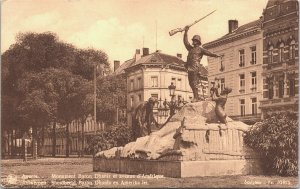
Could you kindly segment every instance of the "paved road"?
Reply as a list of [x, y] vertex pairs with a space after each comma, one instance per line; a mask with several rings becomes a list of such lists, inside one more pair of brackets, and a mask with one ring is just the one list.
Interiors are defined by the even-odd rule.
[[41, 158], [43, 159], [33, 160], [26, 162], [21, 161], [23, 160], [1, 160], [1, 185], [8, 187], [40, 188], [45, 187], [55, 187], [59, 188], [63, 187], [94, 188], [108, 187], [112, 188], [116, 187], [129, 188], [145, 188], [149, 187], [153, 188], [170, 187], [194, 187], [211, 188], [209, 187], [220, 188], [224, 187], [229, 188], [248, 188], [252, 187], [261, 188], [275, 187], [280, 188], [288, 187], [292, 188], [297, 185], [297, 177], [261, 176], [232, 176], [210, 177], [180, 178], [163, 178], [159, 175], [130, 175], [109, 173], [97, 172], [92, 171], [92, 158]]

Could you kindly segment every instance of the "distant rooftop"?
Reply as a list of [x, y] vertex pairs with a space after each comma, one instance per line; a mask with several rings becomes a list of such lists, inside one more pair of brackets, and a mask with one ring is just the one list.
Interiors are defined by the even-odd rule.
[[[159, 52], [155, 52], [148, 55], [143, 56], [139, 59], [136, 61], [135, 62], [135, 58], [133, 58], [124, 62], [124, 63], [120, 65], [120, 66], [115, 72], [115, 74], [119, 74], [124, 73], [126, 69], [134, 67], [140, 65], [153, 65], [157, 64], [162, 65], [171, 65], [180, 67], [184, 69], [184, 65], [185, 63], [182, 59], [175, 56], [170, 55]], [[208, 74], [207, 67], [206, 69], [203, 65], [201, 68], [200, 66], [200, 71], [202, 74], [203, 75], [207, 76]]]
[[259, 19], [254, 21], [253, 21], [249, 23], [243, 25], [232, 31], [232, 32], [225, 35], [220, 38], [213, 41], [207, 43], [203, 45], [204, 48], [208, 48], [223, 42], [226, 42], [231, 39], [245, 35], [249, 32], [257, 31], [257, 30], [261, 29], [261, 20]]

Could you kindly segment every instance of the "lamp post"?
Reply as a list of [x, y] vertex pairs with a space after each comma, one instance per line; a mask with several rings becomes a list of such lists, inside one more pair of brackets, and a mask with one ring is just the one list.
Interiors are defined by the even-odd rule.
[[[97, 62], [94, 62], [94, 123], [95, 129], [94, 127], [94, 132], [96, 135], [97, 125], [98, 127], [97, 120], [97, 114], [96, 110], [97, 106], [97, 87], [96, 83], [97, 79], [97, 72], [98, 66]], [[99, 64], [100, 70], [100, 76], [103, 76], [104, 74], [104, 67], [105, 65], [103, 64]]]
[[170, 95], [172, 98], [175, 97], [175, 93], [176, 87], [173, 83], [172, 81], [170, 86], [168, 86], [168, 87], [170, 94]]
[[[159, 116], [164, 117], [168, 117], [168, 118], [164, 124], [163, 123], [162, 128], [172, 117], [176, 112], [176, 110], [182, 109], [180, 108], [184, 106], [183, 105], [187, 103], [187, 102], [183, 100], [185, 99], [181, 99], [181, 97], [177, 100], [175, 99], [176, 95], [175, 96], [176, 87], [172, 81], [170, 86], [168, 86], [169, 92], [169, 96], [170, 94], [171, 100], [168, 102], [165, 98], [165, 101], [163, 101], [163, 104], [161, 98], [159, 101], [160, 104], [158, 109], [159, 113]], [[168, 112], [169, 110], [169, 114], [168, 116]], [[162, 103], [163, 105], [163, 106], [161, 105]]]
[[[96, 87], [97, 89], [96, 84], [96, 76], [97, 68], [97, 64], [95, 61], [94, 66], [94, 125], [98, 125], [97, 124], [97, 120], [96, 117], [97, 115], [96, 108], [97, 94]], [[96, 126], [95, 126], [94, 133], [96, 133]]]

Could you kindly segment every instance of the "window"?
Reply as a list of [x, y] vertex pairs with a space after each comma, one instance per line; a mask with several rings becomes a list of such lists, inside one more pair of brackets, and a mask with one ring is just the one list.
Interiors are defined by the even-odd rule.
[[220, 70], [219, 68], [220, 72], [223, 72], [225, 69], [225, 65], [224, 67], [223, 60], [224, 54], [221, 55], [220, 66]]
[[244, 49], [240, 50], [239, 51], [239, 64], [240, 62], [239, 66], [241, 67], [244, 67], [245, 65], [245, 53]]
[[257, 98], [253, 98], [251, 99], [252, 101], [252, 115], [256, 115], [257, 113]]
[[251, 64], [256, 64], [256, 46], [252, 46], [254, 47], [251, 47]]
[[138, 89], [142, 88], [142, 82], [141, 78], [138, 78], [137, 81], [137, 87]]
[[240, 74], [240, 92], [243, 93], [245, 92], [245, 74]]
[[279, 97], [279, 98], [283, 98], [284, 92], [284, 80], [282, 79], [280, 79], [278, 83]]
[[130, 80], [130, 90], [134, 90], [134, 80]]
[[171, 84], [173, 81], [173, 83], [176, 87], [176, 78], [172, 77], [171, 80]]
[[268, 62], [269, 64], [273, 63], [273, 47], [270, 47], [268, 51]]
[[130, 107], [133, 107], [134, 103], [134, 98], [135, 97], [131, 96], [130, 101]]
[[251, 88], [252, 92], [256, 91], [257, 78], [256, 77], [256, 72], [251, 72]]
[[290, 97], [295, 96], [295, 79], [289, 79], [289, 95]]
[[178, 78], [177, 80], [177, 84], [176, 88], [178, 89], [182, 89], [182, 87], [181, 78]]
[[142, 95], [140, 94], [138, 95], [139, 99], [139, 102], [143, 101], [142, 100]]
[[221, 81], [221, 92], [224, 90], [225, 86], [225, 78], [222, 78]]
[[240, 114], [241, 116], [245, 116], [245, 101], [246, 100], [242, 99], [240, 101]]
[[158, 99], [158, 94], [151, 94], [151, 97], [157, 99]]
[[282, 42], [279, 47], [279, 53], [278, 51], [279, 58], [279, 62], [285, 61], [284, 60], [284, 45]]
[[156, 76], [152, 76], [151, 79], [151, 87], [158, 87], [158, 77]]
[[268, 90], [268, 94], [269, 94], [268, 98], [271, 99], [273, 99], [274, 92], [273, 89], [273, 82], [271, 81], [269, 81]]
[[293, 41], [295, 40], [291, 41], [289, 49], [289, 58], [291, 59], [295, 59], [295, 41]]

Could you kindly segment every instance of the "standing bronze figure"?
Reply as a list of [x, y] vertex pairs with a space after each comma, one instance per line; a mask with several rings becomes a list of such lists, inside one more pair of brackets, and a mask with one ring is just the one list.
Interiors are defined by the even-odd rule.
[[183, 41], [185, 46], [188, 51], [187, 61], [185, 65], [186, 70], [187, 68], [189, 84], [192, 89], [194, 97], [194, 101], [198, 101], [202, 100], [199, 97], [197, 85], [199, 84], [200, 78], [200, 69], [203, 65], [200, 63], [203, 56], [204, 55], [212, 57], [222, 57], [209, 51], [201, 47], [201, 37], [198, 35], [193, 36], [192, 41], [192, 45], [189, 43], [188, 38], [188, 34], [189, 26], [186, 26]]
[[151, 125], [153, 122], [158, 129], [159, 127], [159, 125], [155, 119], [153, 113], [153, 109], [156, 102], [156, 100], [155, 99], [151, 97], [147, 102], [143, 102], [137, 106], [134, 112], [132, 123], [133, 135], [134, 139], [136, 139], [143, 136], [150, 135], [152, 131], [151, 129]]

